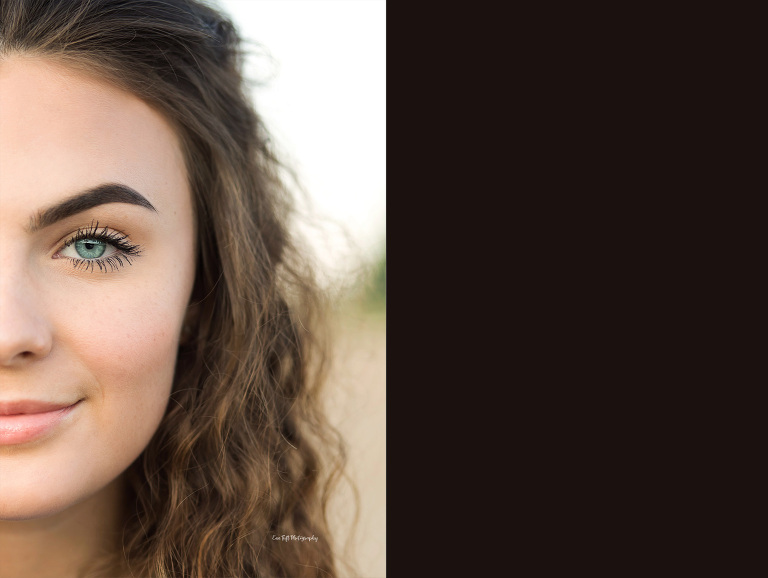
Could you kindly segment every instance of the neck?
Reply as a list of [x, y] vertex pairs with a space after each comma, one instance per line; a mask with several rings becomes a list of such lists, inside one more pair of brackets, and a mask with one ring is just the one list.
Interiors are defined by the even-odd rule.
[[52, 516], [26, 520], [0, 520], [0, 578], [20, 577], [35, 578], [74, 578], [83, 575], [95, 559], [118, 548], [123, 521], [124, 485], [122, 478], [118, 478], [98, 493], [82, 502]]

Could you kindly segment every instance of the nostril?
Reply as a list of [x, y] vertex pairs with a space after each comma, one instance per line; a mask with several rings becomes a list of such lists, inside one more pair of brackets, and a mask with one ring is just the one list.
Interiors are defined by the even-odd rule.
[[45, 357], [46, 353], [42, 352], [38, 353], [28, 350], [24, 350], [8, 357], [4, 356], [2, 360], [0, 360], [0, 365], [8, 365], [25, 364], [33, 362], [36, 359]]
[[53, 337], [52, 330], [45, 317], [38, 308], [40, 302], [28, 291], [24, 292], [18, 282], [3, 275], [0, 290], [0, 365], [5, 366], [21, 362], [28, 363], [34, 360], [47, 357], [53, 344]]
[[51, 344], [34, 339], [30, 339], [25, 343], [20, 343], [18, 339], [10, 343], [3, 343], [0, 339], [0, 365], [5, 365], [26, 364], [36, 360], [45, 358], [50, 352]]

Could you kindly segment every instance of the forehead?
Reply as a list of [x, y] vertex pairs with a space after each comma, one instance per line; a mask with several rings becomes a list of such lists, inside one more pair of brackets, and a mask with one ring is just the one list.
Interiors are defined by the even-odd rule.
[[177, 134], [161, 114], [133, 95], [95, 77], [57, 62], [37, 57], [16, 56], [0, 60], [0, 201], [11, 202], [16, 199], [34, 200], [34, 205], [45, 205], [89, 187], [106, 182], [122, 182], [142, 192], [160, 210], [185, 200], [163, 193], [167, 191], [184, 191], [189, 203], [186, 171]]

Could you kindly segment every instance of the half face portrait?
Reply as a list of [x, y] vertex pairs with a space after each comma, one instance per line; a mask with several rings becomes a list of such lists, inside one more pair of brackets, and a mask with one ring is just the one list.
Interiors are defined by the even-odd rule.
[[[287, 166], [273, 148], [270, 134], [250, 99], [242, 69], [244, 48], [236, 26], [211, 2], [195, 0], [2, 0], [0, 7], [0, 578], [41, 576], [84, 577], [337, 576], [341, 559], [328, 513], [339, 481], [345, 478], [346, 442], [328, 417], [321, 393], [330, 372], [329, 295], [318, 281], [314, 259], [295, 232], [296, 198], [283, 181]], [[303, 539], [279, 540], [273, 536], [297, 536]]]
[[47, 516], [81, 502], [98, 499], [146, 447], [166, 410], [174, 374], [178, 345], [194, 277], [195, 238], [192, 200], [177, 134], [164, 118], [137, 97], [49, 58], [21, 56], [0, 61], [0, 354], [0, 517], [7, 519]]

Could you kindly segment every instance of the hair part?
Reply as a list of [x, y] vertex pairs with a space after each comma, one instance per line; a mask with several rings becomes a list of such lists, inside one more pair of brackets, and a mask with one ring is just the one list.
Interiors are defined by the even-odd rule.
[[[198, 250], [196, 277], [167, 413], [149, 445], [128, 472], [132, 498], [125, 527], [122, 552], [107, 564], [122, 565], [136, 576], [336, 576], [336, 559], [325, 512], [332, 487], [342, 474], [345, 455], [342, 441], [320, 410], [319, 393], [328, 353], [322, 330], [323, 299], [308, 263], [288, 229], [294, 205], [279, 177], [280, 163], [270, 148], [268, 134], [245, 94], [239, 36], [231, 22], [209, 6], [195, 0], [3, 0], [0, 9], [0, 57], [40, 56], [95, 75], [134, 94], [161, 112], [177, 131], [185, 158], [196, 215]], [[273, 535], [317, 536], [318, 541], [288, 542], [272, 540]]]

